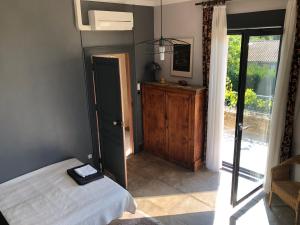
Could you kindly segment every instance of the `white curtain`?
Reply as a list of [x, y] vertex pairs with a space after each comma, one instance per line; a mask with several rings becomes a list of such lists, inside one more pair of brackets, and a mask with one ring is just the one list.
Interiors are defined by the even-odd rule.
[[227, 61], [228, 44], [227, 33], [226, 6], [215, 6], [213, 12], [212, 29], [211, 52], [210, 64], [209, 85], [208, 115], [207, 139], [207, 143], [206, 164], [207, 168], [213, 171], [218, 171], [221, 166], [221, 158], [220, 154], [221, 152], [223, 135], [224, 119], [224, 112], [225, 90], [226, 83]]
[[280, 147], [284, 130], [285, 122], [285, 116], [288, 93], [288, 87], [291, 69], [292, 59], [294, 47], [296, 27], [297, 8], [297, 4], [296, 0], [289, 0], [287, 4], [285, 20], [280, 59], [275, 91], [271, 122], [270, 133], [269, 148], [266, 171], [265, 182], [264, 186], [265, 192], [269, 192], [270, 188], [271, 178], [271, 168], [275, 166], [279, 163]]

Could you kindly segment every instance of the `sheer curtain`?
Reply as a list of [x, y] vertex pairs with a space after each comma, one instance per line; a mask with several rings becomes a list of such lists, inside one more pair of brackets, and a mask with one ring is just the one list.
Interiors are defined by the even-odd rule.
[[297, 6], [297, 0], [289, 0], [287, 4], [285, 20], [280, 59], [280, 61], [277, 78], [275, 92], [272, 114], [270, 133], [269, 150], [268, 154], [267, 165], [264, 188], [265, 192], [269, 192], [270, 188], [271, 172], [271, 168], [279, 163], [280, 147], [284, 130], [285, 113], [286, 109], [282, 106], [286, 106], [287, 102], [288, 87], [290, 75], [294, 46], [296, 28]]
[[222, 144], [223, 135], [224, 117], [225, 86], [226, 86], [227, 58], [228, 47], [227, 30], [226, 9], [226, 5], [220, 6], [215, 6], [213, 11], [212, 28], [211, 53], [210, 65], [209, 84], [208, 116], [207, 139], [207, 143], [206, 164], [207, 168], [213, 171], [218, 171], [221, 165], [221, 159], [220, 155]]

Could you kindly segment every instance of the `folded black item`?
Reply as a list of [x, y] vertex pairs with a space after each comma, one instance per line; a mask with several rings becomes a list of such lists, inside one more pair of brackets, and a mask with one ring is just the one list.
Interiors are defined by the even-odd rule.
[[1, 212], [0, 210], [0, 225], [9, 225], [5, 218]]
[[103, 172], [101, 172], [97, 170], [97, 173], [89, 175], [90, 176], [82, 177], [75, 172], [75, 168], [76, 169], [90, 164], [85, 164], [74, 168], [72, 168], [67, 170], [68, 175], [79, 185], [84, 185], [89, 183], [103, 178], [104, 177], [102, 173]]

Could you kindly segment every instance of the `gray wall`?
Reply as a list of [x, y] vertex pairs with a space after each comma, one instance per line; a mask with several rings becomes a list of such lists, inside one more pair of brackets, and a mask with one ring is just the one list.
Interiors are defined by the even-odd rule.
[[[202, 75], [202, 11], [201, 7], [195, 6], [195, 1], [166, 5], [163, 6], [163, 34], [165, 37], [180, 38], [194, 38], [193, 61], [193, 65], [192, 78], [185, 78], [172, 76], [170, 75], [171, 69], [171, 55], [166, 55], [165, 61], [160, 61], [158, 54], [155, 58], [155, 61], [161, 65], [162, 69], [159, 76], [164, 78], [169, 81], [176, 82], [179, 80], [186, 80], [190, 84], [198, 85], [202, 85], [203, 78]], [[154, 14], [155, 14], [154, 21], [154, 27], [155, 37], [158, 38], [160, 37], [160, 25], [161, 21], [160, 14], [160, 7], [155, 7]]]
[[[150, 62], [154, 61], [154, 57], [148, 51], [149, 47], [145, 45], [141, 45], [137, 43], [139, 43], [146, 40], [150, 40], [154, 38], [154, 12], [153, 7], [150, 11], [148, 7], [135, 6], [135, 13], [134, 24], [135, 22], [134, 42], [138, 45], [135, 45], [135, 64], [136, 78], [136, 82], [150, 81], [152, 79], [151, 74], [147, 74], [145, 71], [145, 65]], [[134, 149], [142, 149], [143, 139], [142, 116], [141, 95], [137, 94], [135, 97], [136, 105], [136, 110], [135, 118], [136, 128], [135, 133], [137, 141]], [[136, 89], [136, 84], [132, 87]]]
[[[165, 61], [160, 61], [158, 55], [154, 60], [162, 66], [162, 70], [159, 75], [159, 77], [163, 76], [170, 81], [176, 82], [183, 79], [187, 81], [189, 84], [202, 85], [203, 81], [202, 70], [202, 8], [199, 6], [195, 6], [195, 1], [190, 1], [186, 2], [166, 5], [163, 6], [163, 35], [167, 37], [182, 38], [194, 38], [193, 67], [193, 78], [179, 78], [170, 75], [171, 67], [170, 63], [171, 61], [170, 55], [167, 55]], [[263, 11], [279, 9], [284, 9], [286, 6], [287, 0], [252, 0], [250, 1], [230, 1], [226, 3], [227, 7], [227, 13], [230, 14], [242, 13], [259, 11]], [[156, 38], [160, 38], [160, 7], [155, 7], [154, 12], [154, 29]]]
[[103, 32], [82, 32], [82, 39], [83, 47], [88, 48], [95, 46], [108, 46], [100, 49], [100, 53], [106, 50], [117, 49], [111, 46], [120, 46], [120, 49], [132, 45], [134, 60], [132, 71], [134, 76], [132, 84], [134, 111], [135, 151], [141, 150], [143, 142], [142, 114], [141, 103], [141, 96], [136, 91], [137, 82], [141, 82], [151, 80], [151, 76], [145, 73], [145, 65], [154, 60], [153, 55], [147, 53], [148, 47], [145, 45], [139, 45], [140, 42], [154, 38], [154, 11], [153, 7], [149, 7], [133, 5], [104, 3], [84, 2], [82, 4], [83, 23], [88, 24], [87, 12], [89, 9], [122, 11], [127, 12], [134, 12], [134, 31], [125, 31]]
[[77, 157], [84, 161], [92, 150], [85, 94], [84, 75], [82, 59], [82, 52], [79, 33], [74, 28], [72, 1], [66, 0], [57, 2], [46, 0], [7, 0], [1, 2], [0, 13], [0, 25], [1, 29], [0, 42], [0, 153], [0, 183], [6, 180], [68, 157]]
[[[51, 0], [3, 0], [0, 6], [0, 25], [1, 29], [0, 42], [0, 171], [0, 183], [52, 163], [71, 157], [76, 157], [83, 161], [87, 161], [87, 155], [93, 152], [92, 146], [85, 81], [80, 33], [76, 29], [74, 23], [73, 0], [67, 0], [55, 1]], [[132, 44], [133, 48], [135, 34], [131, 32], [82, 32], [82, 41], [84, 46]], [[141, 10], [146, 10], [150, 16], [154, 9], [141, 7]], [[136, 73], [143, 79], [143, 71], [137, 67]], [[84, 3], [82, 7], [86, 10], [90, 3]], [[97, 7], [109, 7], [101, 3], [98, 3]], [[147, 23], [151, 31], [151, 16]], [[146, 60], [142, 54], [136, 56]], [[123, 7], [136, 9], [132, 6], [121, 6]], [[144, 28], [136, 32], [144, 32]], [[139, 125], [142, 121], [136, 121]], [[136, 109], [139, 114], [140, 109]], [[147, 33], [151, 36], [151, 32]]]

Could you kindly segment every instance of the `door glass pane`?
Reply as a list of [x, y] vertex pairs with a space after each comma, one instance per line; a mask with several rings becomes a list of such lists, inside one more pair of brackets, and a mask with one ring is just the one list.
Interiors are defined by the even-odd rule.
[[242, 35], [228, 35], [229, 44], [228, 53], [227, 73], [226, 82], [225, 100], [224, 121], [223, 147], [221, 152], [223, 168], [231, 171], [232, 170], [234, 150], [235, 133], [236, 123], [236, 118], [239, 80], [240, 66], [241, 49]]
[[245, 95], [243, 117], [243, 122], [239, 127], [242, 132], [240, 155], [240, 162], [238, 184], [237, 199], [240, 199], [256, 188], [260, 186], [263, 182], [265, 171], [269, 141], [269, 134], [271, 114], [277, 72], [281, 35], [271, 35], [269, 36], [250, 36], [249, 43]]

